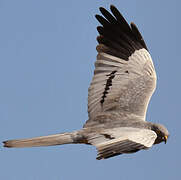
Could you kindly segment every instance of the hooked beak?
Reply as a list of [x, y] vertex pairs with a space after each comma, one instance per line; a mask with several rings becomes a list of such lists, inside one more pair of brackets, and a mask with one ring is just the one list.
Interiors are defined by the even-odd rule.
[[168, 137], [168, 136], [164, 136], [164, 141], [166, 145]]

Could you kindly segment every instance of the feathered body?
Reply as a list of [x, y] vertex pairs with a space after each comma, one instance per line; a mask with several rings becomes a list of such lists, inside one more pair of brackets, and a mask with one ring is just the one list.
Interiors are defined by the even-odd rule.
[[96, 27], [100, 35], [97, 38], [98, 44], [97, 48], [98, 53], [95, 68], [94, 75], [88, 91], [88, 107], [89, 119], [81, 130], [73, 132], [27, 139], [4, 141], [4, 147], [24, 147], [41, 146], [58, 145], [72, 143], [79, 143], [90, 144], [96, 146], [98, 153], [97, 159], [103, 159], [108, 158], [125, 153], [133, 153], [143, 149], [149, 149], [153, 144], [157, 144], [163, 141], [166, 141], [169, 135], [168, 130], [162, 125], [145, 121], [148, 104], [156, 86], [156, 74], [152, 60], [145, 43], [134, 22], [129, 25], [117, 9], [117, 8], [111, 5], [110, 7], [112, 14], [105, 9], [101, 7], [100, 10], [103, 16], [95, 15], [101, 26]]

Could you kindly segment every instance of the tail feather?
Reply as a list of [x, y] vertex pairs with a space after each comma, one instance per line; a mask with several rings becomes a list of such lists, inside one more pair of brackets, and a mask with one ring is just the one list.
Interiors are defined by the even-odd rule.
[[14, 147], [18, 148], [25, 147], [34, 147], [45, 146], [49, 146], [65, 144], [77, 143], [76, 141], [75, 143], [76, 137], [76, 132], [71, 132], [73, 133], [65, 133], [52, 135], [46, 136], [37, 137], [26, 139], [10, 140], [2, 142], [4, 143], [4, 147], [8, 147], [9, 148]]

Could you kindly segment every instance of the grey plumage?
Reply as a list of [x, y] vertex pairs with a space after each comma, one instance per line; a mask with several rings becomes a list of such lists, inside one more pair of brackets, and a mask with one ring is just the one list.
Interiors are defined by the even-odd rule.
[[79, 143], [90, 144], [96, 146], [98, 153], [97, 159], [104, 159], [125, 153], [133, 153], [143, 149], [149, 149], [153, 144], [157, 144], [163, 141], [166, 141], [169, 135], [168, 130], [162, 125], [145, 121], [147, 106], [156, 86], [156, 74], [152, 60], [145, 43], [138, 29], [134, 23], [129, 25], [117, 9], [112, 5], [110, 7], [112, 14], [105, 9], [101, 7], [100, 10], [103, 16], [97, 15], [95, 16], [102, 26], [97, 27], [99, 34], [97, 38], [98, 44], [96, 48], [98, 52], [97, 59], [95, 63], [95, 69], [93, 78], [88, 91], [88, 108], [89, 118], [82, 129], [78, 131], [28, 139], [4, 141], [4, 147], [22, 147], [45, 146], [66, 144], [73, 143]]

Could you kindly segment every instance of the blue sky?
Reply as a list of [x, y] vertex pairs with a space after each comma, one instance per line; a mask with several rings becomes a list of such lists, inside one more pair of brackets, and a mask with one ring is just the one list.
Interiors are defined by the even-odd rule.
[[83, 145], [68, 145], [52, 147], [17, 149], [9, 149], [0, 147], [0, 179], [13, 180], [59, 180], [82, 179], [90, 180], [95, 179], [117, 179], [121, 180], [136, 179], [143, 180], [162, 179], [166, 180], [179, 179], [181, 158], [180, 153], [181, 146], [180, 139], [180, 109], [181, 105], [180, 100], [181, 85], [180, 80], [181, 75], [180, 36], [181, 25], [180, 20], [181, 15], [180, 10], [181, 5], [179, 0], [166, 1], [156, 0], [149, 1], [141, 0], [134, 1], [130, 0], [125, 1], [117, 0], [88, 1], [82, 0], [77, 1], [73, 0], [62, 1], [54, 0], [33, 0], [29, 1], [19, 0], [0, 0], [0, 142], [9, 139], [39, 136], [80, 129], [87, 119], [87, 91], [93, 74], [94, 64], [96, 57], [96, 27], [98, 23], [94, 17], [100, 6], [109, 8], [110, 4], [115, 4], [129, 22], [133, 21], [140, 29], [152, 56], [157, 73], [158, 79], [157, 89], [150, 102], [146, 120], [164, 124], [169, 130], [171, 135], [166, 145], [162, 144], [155, 146], [147, 151], [141, 151], [135, 154], [118, 156], [105, 160], [100, 161], [96, 160], [96, 151], [94, 147]]

